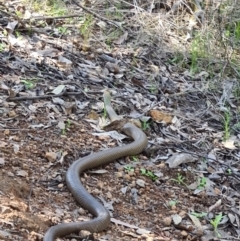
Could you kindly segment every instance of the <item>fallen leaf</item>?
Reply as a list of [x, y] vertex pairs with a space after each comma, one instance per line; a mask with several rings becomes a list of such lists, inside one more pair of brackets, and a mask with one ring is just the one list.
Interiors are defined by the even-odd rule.
[[122, 44], [127, 38], [128, 36], [128, 32], [126, 31], [125, 33], [116, 40], [115, 40], [112, 42], [118, 45]]
[[57, 157], [57, 153], [53, 152], [46, 152], [45, 157], [48, 161], [52, 162], [56, 161]]
[[15, 175], [24, 177], [28, 176], [28, 173], [27, 172], [23, 170], [20, 170], [15, 173], [17, 174]]
[[164, 123], [168, 124], [172, 123], [173, 116], [170, 114], [168, 114], [158, 110], [150, 110], [150, 112], [149, 113], [153, 120], [157, 122], [166, 122]]
[[59, 161], [60, 164], [62, 164], [64, 160], [64, 157], [69, 153], [66, 151], [64, 151], [61, 156], [60, 160]]
[[225, 148], [233, 150], [237, 148], [236, 147], [234, 144], [234, 140], [228, 139], [230, 140], [228, 140], [224, 142], [222, 142], [222, 143]]
[[65, 85], [58, 85], [52, 92], [53, 94], [58, 95], [58, 94], [62, 93], [65, 88]]
[[184, 153], [175, 153], [177, 154], [173, 154], [173, 156], [172, 156], [165, 162], [170, 165], [169, 166], [170, 168], [174, 168], [178, 166], [183, 163], [194, 162], [196, 160], [192, 155]]

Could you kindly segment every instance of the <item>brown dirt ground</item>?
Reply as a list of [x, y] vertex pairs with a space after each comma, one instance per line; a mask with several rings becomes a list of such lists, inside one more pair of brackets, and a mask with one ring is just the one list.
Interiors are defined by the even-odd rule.
[[[5, 163], [0, 172], [1, 177], [0, 186], [1, 211], [0, 215], [1, 229], [9, 233], [9, 240], [41, 240], [46, 230], [52, 225], [63, 222], [70, 222], [92, 218], [88, 213], [80, 208], [71, 195], [65, 185], [65, 173], [70, 164], [76, 159], [92, 152], [116, 145], [109, 139], [96, 137], [91, 135], [91, 127], [86, 123], [77, 121], [68, 128], [65, 135], [61, 135], [56, 125], [52, 125], [47, 128], [40, 130], [29, 129], [29, 123], [25, 116], [16, 110], [16, 118], [12, 118], [11, 124], [16, 130], [0, 131], [1, 156], [4, 157]], [[151, 231], [150, 234], [137, 235], [135, 230], [112, 222], [110, 226], [105, 232], [93, 235], [97, 240], [199, 240], [198, 234], [190, 222], [187, 214], [189, 210], [203, 210], [215, 201], [200, 195], [193, 195], [183, 186], [173, 182], [170, 178], [176, 178], [177, 173], [181, 173], [185, 178], [187, 184], [193, 183], [194, 176], [191, 172], [174, 169], [170, 169], [162, 162], [152, 165], [144, 154], [138, 156], [138, 161], [134, 162], [128, 157], [100, 168], [108, 171], [103, 174], [83, 174], [82, 180], [88, 191], [96, 197], [101, 196], [107, 202], [112, 201], [113, 205], [112, 217], [123, 222]], [[44, 154], [48, 152], [64, 152], [68, 153], [61, 164], [57, 161], [48, 161]], [[164, 174], [154, 183], [150, 178], [140, 175], [140, 167]], [[184, 220], [179, 227], [169, 223], [169, 217], [174, 214], [179, 214]], [[49, 123], [44, 108], [41, 114], [33, 122]], [[122, 167], [130, 163], [135, 167], [135, 171], [129, 173]], [[137, 179], [145, 180], [145, 187], [141, 187], [135, 184]], [[177, 204], [170, 207], [166, 204], [172, 200], [177, 200]], [[132, 190], [137, 190], [137, 203], [132, 194]], [[125, 194], [120, 190], [124, 187], [128, 187]], [[19, 150], [14, 150], [14, 146], [19, 145]], [[74, 236], [67, 239], [58, 240], [74, 240]]]

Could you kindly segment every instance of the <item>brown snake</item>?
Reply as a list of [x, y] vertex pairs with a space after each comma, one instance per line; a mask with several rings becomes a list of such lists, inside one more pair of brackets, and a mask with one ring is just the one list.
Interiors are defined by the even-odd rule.
[[[91, 232], [99, 232], [105, 229], [109, 226], [110, 222], [110, 215], [107, 209], [103, 205], [87, 192], [87, 191], [83, 186], [80, 180], [80, 174], [85, 170], [97, 167], [101, 165], [104, 165], [122, 157], [127, 156], [135, 155], [141, 153], [146, 147], [148, 142], [146, 136], [143, 131], [138, 128], [134, 125], [130, 123], [126, 123], [122, 128], [122, 132], [131, 137], [134, 141], [130, 144], [113, 148], [92, 154], [83, 158], [76, 160], [69, 168], [66, 175], [66, 180], [68, 188], [71, 192], [77, 201], [82, 207], [90, 212], [95, 218], [92, 220], [83, 222], [65, 223], [54, 226], [49, 229], [46, 233], [43, 240], [46, 241], [54, 241], [58, 237], [64, 236], [68, 235], [72, 233], [77, 233], [81, 230], [87, 230]], [[108, 92], [104, 92], [105, 96], [107, 96], [107, 99], [104, 98], [106, 108], [111, 120], [116, 119], [117, 116], [115, 112], [112, 108], [109, 100], [109, 96]]]

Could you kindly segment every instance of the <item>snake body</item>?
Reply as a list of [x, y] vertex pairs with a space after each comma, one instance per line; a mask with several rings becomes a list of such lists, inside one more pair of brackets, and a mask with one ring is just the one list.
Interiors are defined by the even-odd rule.
[[83, 222], [65, 223], [54, 226], [49, 229], [46, 233], [43, 240], [46, 241], [52, 241], [58, 237], [65, 236], [72, 233], [76, 233], [82, 230], [87, 230], [91, 232], [99, 232], [105, 229], [109, 226], [110, 222], [110, 216], [108, 210], [99, 202], [92, 196], [91, 196], [83, 186], [80, 180], [80, 175], [84, 170], [93, 168], [102, 165], [109, 163], [119, 158], [130, 155], [135, 155], [141, 153], [147, 145], [147, 138], [143, 131], [138, 128], [134, 125], [130, 123], [126, 123], [122, 129], [123, 132], [134, 140], [132, 143], [126, 145], [113, 148], [96, 153], [90, 155], [80, 159], [76, 160], [69, 168], [66, 175], [66, 179], [67, 185], [69, 189], [77, 201], [82, 207], [90, 212], [95, 218], [89, 221]]

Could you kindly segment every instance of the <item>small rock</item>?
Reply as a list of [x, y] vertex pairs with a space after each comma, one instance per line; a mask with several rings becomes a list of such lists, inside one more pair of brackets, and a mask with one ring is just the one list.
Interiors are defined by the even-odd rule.
[[4, 240], [6, 240], [6, 238], [11, 238], [12, 236], [9, 232], [2, 230], [0, 230], [0, 238]]
[[148, 230], [139, 228], [139, 229], [136, 230], [136, 233], [141, 235], [145, 234], [149, 234], [151, 232]]
[[79, 208], [78, 212], [79, 212], [80, 215], [85, 215], [86, 212], [85, 211], [83, 208]]
[[145, 181], [141, 179], [137, 179], [136, 182], [137, 185], [141, 187], [145, 187]]
[[184, 230], [182, 232], [181, 230], [181, 234], [184, 238], [185, 237], [189, 234]]
[[16, 112], [13, 110], [11, 111], [9, 111], [8, 114], [9, 117], [15, 117], [16, 116]]
[[165, 226], [170, 226], [172, 221], [172, 218], [170, 217], [165, 217], [163, 220], [164, 227]]
[[58, 184], [58, 188], [62, 188], [64, 185], [65, 184], [62, 183]]
[[16, 175], [19, 176], [24, 177], [28, 176], [28, 173], [27, 172], [23, 170], [18, 170], [20, 171], [17, 171]]
[[92, 189], [92, 194], [95, 195], [97, 195], [101, 193], [102, 192], [98, 189], [94, 189], [93, 191]]
[[129, 186], [124, 186], [126, 187], [121, 188], [121, 192], [124, 194], [126, 194], [128, 187]]
[[45, 157], [48, 161], [52, 162], [56, 161], [57, 157], [57, 154], [54, 152], [46, 152]]
[[5, 162], [4, 158], [0, 158], [0, 165], [4, 165], [5, 163]]
[[8, 129], [7, 129], [4, 131], [4, 135], [9, 135], [10, 134], [10, 130]]
[[131, 178], [129, 174], [125, 174], [124, 177], [126, 180], [130, 180]]
[[185, 217], [186, 215], [186, 211], [182, 211], [178, 214], [182, 217]]
[[123, 177], [123, 173], [121, 172], [116, 172], [115, 174], [117, 178], [119, 178]]
[[97, 186], [101, 189], [103, 189], [104, 185], [105, 184], [101, 181], [98, 181]]
[[111, 200], [112, 198], [112, 194], [109, 192], [108, 191], [106, 195], [107, 197], [107, 198]]
[[[81, 230], [79, 233], [80, 236], [83, 237], [84, 237], [88, 236], [88, 238], [91, 234], [92, 233], [86, 230]], [[90, 240], [91, 240], [91, 239], [90, 238]]]
[[176, 214], [175, 213], [172, 217], [174, 224], [177, 225], [181, 223], [182, 219], [182, 217], [180, 215]]

